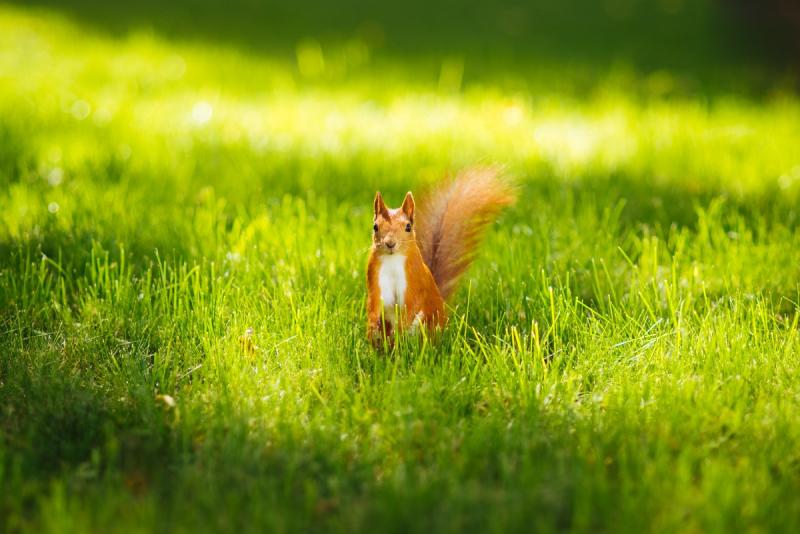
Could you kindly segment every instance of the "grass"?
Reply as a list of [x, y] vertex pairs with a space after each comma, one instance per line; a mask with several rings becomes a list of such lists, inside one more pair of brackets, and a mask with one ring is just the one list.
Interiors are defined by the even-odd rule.
[[[9, 531], [373, 530], [796, 531], [800, 528], [800, 283], [800, 125], [800, 102], [779, 68], [741, 62], [703, 26], [714, 12], [675, 14], [674, 27], [691, 20], [688, 51], [660, 49], [625, 63], [595, 50], [574, 63], [488, 52], [462, 55], [435, 47], [429, 55], [358, 39], [298, 37], [291, 27], [275, 53], [226, 32], [206, 40], [175, 27], [106, 31], [79, 2], [76, 11], [0, 5], [0, 526]], [[364, 339], [364, 270], [371, 226], [371, 199], [377, 187], [396, 205], [406, 190], [423, 188], [448, 172], [476, 162], [503, 162], [520, 185], [521, 201], [501, 218], [452, 305], [451, 323], [438, 345], [408, 338], [388, 357], [373, 353]]]

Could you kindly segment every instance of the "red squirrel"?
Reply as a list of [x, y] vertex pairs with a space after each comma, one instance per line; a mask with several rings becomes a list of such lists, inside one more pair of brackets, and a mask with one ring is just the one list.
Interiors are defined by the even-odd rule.
[[459, 173], [453, 181], [446, 182], [431, 193], [417, 213], [412, 193], [408, 192], [400, 208], [391, 209], [386, 206], [380, 192], [375, 195], [372, 245], [367, 268], [367, 333], [369, 341], [376, 347], [393, 346], [395, 335], [405, 330], [417, 331], [421, 326], [429, 330], [445, 325], [447, 318], [444, 302], [454, 293], [458, 281], [474, 259], [484, 230], [501, 210], [515, 201], [514, 190], [500, 176], [497, 167], [470, 168]]

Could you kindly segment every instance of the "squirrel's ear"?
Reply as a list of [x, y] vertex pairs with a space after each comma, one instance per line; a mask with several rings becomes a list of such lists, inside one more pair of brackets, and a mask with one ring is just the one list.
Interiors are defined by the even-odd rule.
[[378, 214], [383, 214], [388, 219], [388, 210], [384, 202], [380, 192], [378, 191], [375, 196], [374, 203], [374, 215], [376, 218]]
[[412, 194], [409, 190], [406, 195], [402, 205], [402, 210], [412, 223], [413, 222], [415, 205], [414, 199]]

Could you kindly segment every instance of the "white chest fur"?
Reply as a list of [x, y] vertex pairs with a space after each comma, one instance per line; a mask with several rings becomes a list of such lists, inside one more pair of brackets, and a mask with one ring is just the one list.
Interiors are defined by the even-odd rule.
[[384, 315], [390, 322], [394, 324], [396, 319], [395, 314], [395, 306], [403, 307], [405, 300], [405, 295], [407, 284], [405, 269], [406, 256], [395, 254], [384, 256], [381, 261], [381, 265], [379, 271], [379, 286], [384, 308]]

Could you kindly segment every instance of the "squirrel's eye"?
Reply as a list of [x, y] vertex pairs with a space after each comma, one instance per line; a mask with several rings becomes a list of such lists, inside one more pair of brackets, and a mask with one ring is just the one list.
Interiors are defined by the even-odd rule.
[[410, 224], [412, 223], [408, 223], [406, 226], [405, 231], [407, 232], [411, 232], [412, 225]]
[[375, 224], [373, 226], [373, 231], [376, 232], [378, 231], [378, 226], [379, 225]]

